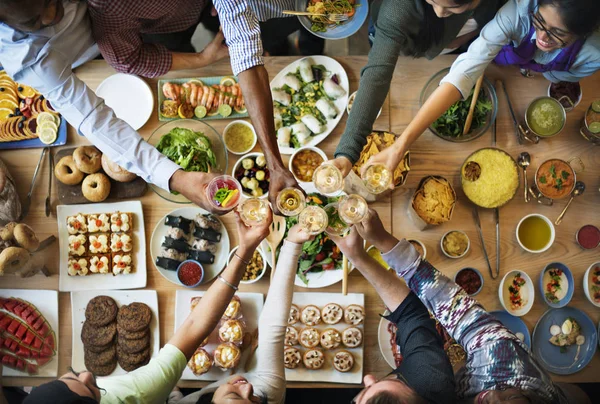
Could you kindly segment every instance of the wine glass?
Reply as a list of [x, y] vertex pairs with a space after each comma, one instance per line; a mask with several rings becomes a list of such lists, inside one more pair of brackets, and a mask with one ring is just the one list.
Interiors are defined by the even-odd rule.
[[238, 205], [242, 189], [241, 185], [234, 177], [227, 175], [221, 175], [214, 178], [209, 183], [206, 189], [206, 195], [209, 202], [218, 210], [224, 211], [233, 209]]
[[374, 194], [378, 194], [383, 192], [388, 189], [392, 181], [393, 174], [387, 169], [385, 165], [381, 164], [372, 164], [367, 167], [362, 177], [364, 184], [368, 191]]
[[359, 195], [353, 194], [347, 196], [343, 196], [338, 202], [339, 206], [339, 214], [341, 219], [350, 225], [354, 224], [359, 223], [365, 218], [368, 212], [368, 205], [365, 199]]
[[323, 208], [314, 205], [310, 205], [305, 208], [300, 214], [298, 218], [298, 222], [302, 229], [311, 235], [316, 235], [322, 233], [327, 228], [328, 224], [328, 218], [327, 214]]
[[318, 191], [323, 194], [333, 194], [343, 189], [344, 185], [344, 179], [340, 170], [333, 164], [326, 162], [315, 169], [312, 179], [315, 186]]
[[344, 235], [350, 228], [350, 227], [345, 221], [341, 219], [339, 212], [339, 206], [337, 202], [328, 204], [323, 208], [327, 214], [328, 218], [328, 225], [326, 231], [328, 234], [340, 236]]
[[299, 214], [306, 206], [306, 202], [304, 194], [299, 190], [292, 187], [281, 190], [277, 196], [277, 207], [282, 214], [286, 216], [295, 216]]
[[267, 218], [269, 211], [269, 206], [267, 201], [263, 199], [252, 197], [254, 198], [249, 198], [242, 202], [238, 207], [238, 211], [240, 215], [241, 220], [248, 226], [253, 226], [258, 224], [262, 222]]

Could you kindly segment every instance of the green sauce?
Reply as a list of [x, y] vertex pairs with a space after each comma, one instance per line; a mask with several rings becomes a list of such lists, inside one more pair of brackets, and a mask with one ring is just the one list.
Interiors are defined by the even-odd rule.
[[527, 122], [529, 127], [539, 136], [551, 136], [556, 134], [562, 129], [564, 122], [564, 116], [558, 103], [558, 102], [548, 98], [544, 98], [536, 101], [530, 105], [527, 111]]

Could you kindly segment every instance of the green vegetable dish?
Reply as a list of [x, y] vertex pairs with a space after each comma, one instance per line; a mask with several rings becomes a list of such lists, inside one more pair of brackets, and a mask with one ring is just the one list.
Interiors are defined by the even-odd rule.
[[[440, 136], [454, 138], [461, 138], [463, 130], [469, 111], [472, 100], [473, 94], [473, 92], [466, 100], [462, 100], [455, 103], [441, 116], [431, 126]], [[470, 133], [486, 125], [489, 112], [492, 111], [493, 106], [491, 101], [484, 90], [481, 88], [474, 112]]]
[[[343, 256], [340, 250], [326, 233], [321, 233], [314, 238], [314, 240], [304, 243], [298, 265], [297, 274], [304, 284], [308, 285], [309, 281], [307, 277], [307, 273], [317, 273], [325, 271], [341, 269]], [[307, 205], [315, 205], [323, 207], [331, 203], [335, 203], [340, 197], [328, 197], [315, 193], [306, 195]], [[286, 217], [286, 228], [285, 237], [287, 235], [288, 230], [298, 222], [298, 217]]]
[[201, 132], [195, 132], [189, 129], [183, 128], [174, 128], [169, 132], [162, 136], [157, 146], [156, 146], [159, 151], [188, 172], [208, 172], [211, 167], [216, 167], [216, 157], [211, 148], [211, 141]]

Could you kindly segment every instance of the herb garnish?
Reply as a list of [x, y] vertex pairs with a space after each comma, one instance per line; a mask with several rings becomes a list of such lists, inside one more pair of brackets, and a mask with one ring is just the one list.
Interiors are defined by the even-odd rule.
[[547, 183], [547, 180], [545, 176], [541, 176], [539, 179], [540, 183], [545, 184]]

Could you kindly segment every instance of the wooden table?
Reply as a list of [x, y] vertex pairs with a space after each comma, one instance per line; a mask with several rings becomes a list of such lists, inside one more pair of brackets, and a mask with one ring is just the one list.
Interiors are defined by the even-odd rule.
[[[427, 246], [430, 260], [449, 276], [461, 267], [469, 265], [483, 269], [483, 263], [469, 208], [461, 196], [452, 222], [437, 229], [418, 232], [405, 217], [407, 202], [420, 178], [428, 174], [441, 174], [453, 181], [459, 194], [461, 189], [456, 182], [460, 165], [469, 152], [489, 144], [489, 134], [465, 147], [458, 147], [425, 133], [412, 149], [412, 172], [403, 188], [373, 205], [388, 228], [398, 236], [409, 236], [421, 239]], [[575, 230], [583, 223], [600, 224], [597, 209], [594, 217], [580, 215], [584, 208], [591, 213], [600, 201], [600, 195], [594, 191], [598, 186], [600, 155], [574, 133], [583, 107], [589, 104], [593, 88], [600, 88], [600, 78], [584, 80], [584, 98], [580, 107], [569, 115], [569, 126], [562, 136], [529, 149], [534, 158], [534, 165], [543, 158], [541, 151], [546, 148], [565, 158], [579, 154], [586, 163], [586, 171], [582, 178], [588, 185], [588, 193], [580, 198], [559, 229], [557, 240], [548, 257], [533, 257], [521, 252], [514, 238], [515, 221], [528, 211], [541, 211], [553, 218], [562, 204], [553, 208], [539, 207], [531, 203], [521, 212], [510, 213], [508, 209], [516, 209], [522, 201], [518, 198], [501, 211], [503, 227], [502, 260], [505, 270], [517, 260], [523, 261], [521, 268], [534, 277], [548, 261], [561, 259], [572, 268], [579, 286], [584, 271], [598, 253], [594, 252], [583, 253], [572, 240]], [[432, 74], [451, 64], [451, 58], [443, 57], [431, 62], [404, 58], [399, 60], [390, 94], [373, 129], [390, 130], [400, 133], [418, 109], [418, 98], [422, 87]], [[380, 354], [377, 339], [377, 328], [384, 305], [373, 289], [357, 270], [350, 274], [349, 292], [364, 293], [367, 316], [365, 327], [364, 374], [371, 373], [379, 377], [391, 371]], [[175, 291], [180, 288], [161, 277], [148, 255], [148, 289], [158, 290], [161, 345], [167, 342], [173, 333]], [[40, 150], [1, 151], [0, 153], [16, 180], [20, 198], [25, 199]], [[46, 218], [44, 212], [48, 167], [44, 164], [33, 197], [31, 210], [25, 222], [32, 225], [41, 238], [57, 233], [56, 217]], [[437, 246], [444, 231], [458, 227], [468, 233], [472, 241], [472, 249], [467, 258], [455, 261], [441, 259]], [[71, 360], [72, 339], [70, 297], [68, 293], [60, 293], [59, 374], [65, 371]], [[58, 247], [56, 243], [49, 254], [47, 265], [54, 276], [48, 278], [38, 275], [25, 281], [11, 277], [2, 278], [2, 288], [58, 289]], [[149, 190], [142, 198], [147, 244], [158, 220], [172, 210], [182, 206], [163, 200]], [[93, 61], [78, 69], [76, 74], [93, 89], [115, 71], [102, 61]], [[501, 97], [497, 145], [516, 155], [512, 128]], [[169, 74], [169, 78], [215, 76], [232, 74], [227, 60], [206, 68]], [[361, 67], [366, 63], [367, 57], [336, 58], [348, 72], [351, 92], [357, 90]], [[512, 95], [517, 110], [522, 111], [529, 100], [542, 92], [543, 80], [528, 80], [530, 94], [523, 90]], [[486, 283], [479, 297], [487, 309], [498, 309], [497, 284], [485, 272]], [[597, 354], [592, 364], [583, 371], [571, 376], [556, 379], [575, 382], [598, 381], [593, 370], [598, 370], [600, 362]], [[332, 157], [346, 121], [345, 115], [333, 134], [319, 146]], [[572, 305], [583, 309], [597, 322], [600, 315], [587, 301], [578, 286]], [[266, 58], [266, 67], [271, 77], [297, 58]], [[36, 385], [48, 381], [42, 378], [4, 378], [6, 385]], [[491, 215], [481, 212], [489, 250], [494, 251]], [[545, 308], [539, 298], [525, 320], [531, 329]], [[241, 285], [240, 291], [267, 293], [268, 281], [267, 276], [253, 285]], [[139, 132], [146, 140], [161, 123], [155, 113]], [[222, 217], [229, 231], [232, 246], [238, 245], [232, 215]], [[69, 146], [84, 144], [88, 141], [79, 136], [70, 127]], [[519, 76], [505, 76], [509, 91], [517, 92]], [[344, 387], [343, 385], [290, 383], [289, 387]], [[209, 121], [210, 125], [220, 133], [229, 121]], [[341, 293], [341, 283], [314, 291]], [[202, 386], [200, 382], [184, 381], [180, 386]], [[229, 169], [238, 157], [229, 154]], [[525, 261], [533, 263], [532, 258], [538, 258], [541, 262], [525, 266]], [[155, 90], [157, 80], [149, 79], [148, 83]], [[296, 286], [295, 291], [308, 291]], [[56, 193], [52, 197], [56, 205]]]

